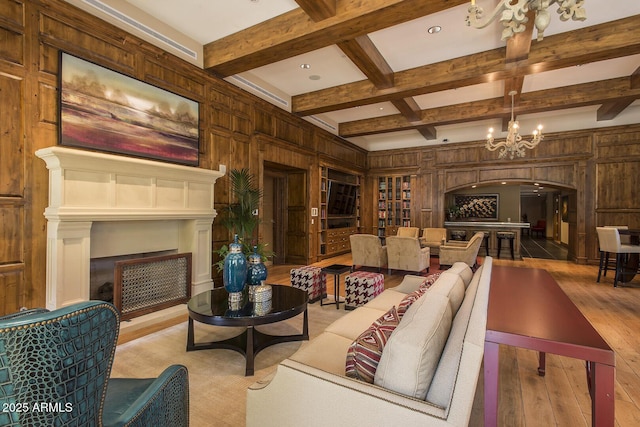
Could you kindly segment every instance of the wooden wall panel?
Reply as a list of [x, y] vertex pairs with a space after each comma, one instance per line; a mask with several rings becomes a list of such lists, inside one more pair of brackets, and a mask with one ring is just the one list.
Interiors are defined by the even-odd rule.
[[603, 159], [624, 159], [636, 157], [640, 157], [640, 132], [636, 131], [630, 131], [626, 132], [606, 133], [597, 136], [597, 157]]
[[22, 283], [24, 283], [23, 271], [6, 271], [0, 267], [0, 312], [5, 313], [10, 313], [18, 311], [22, 306], [22, 302], [24, 299], [23, 294]]
[[7, 0], [0, 2], [0, 16], [2, 21], [10, 25], [22, 27], [24, 26], [24, 5], [22, 1], [10, 0]]
[[0, 235], [2, 243], [0, 246], [0, 265], [5, 264], [18, 264], [24, 261], [23, 251], [24, 243], [23, 238], [24, 220], [24, 212], [21, 206], [8, 201], [0, 204]]
[[274, 136], [274, 121], [271, 114], [267, 111], [261, 108], [254, 108], [254, 120], [255, 132], [260, 133], [267, 135]]
[[23, 57], [22, 53], [24, 49], [24, 38], [23, 34], [12, 31], [8, 29], [0, 28], [0, 56], [4, 58], [5, 60], [19, 65], [23, 65]]
[[593, 155], [593, 145], [591, 135], [578, 135], [571, 137], [566, 137], [558, 135], [554, 135], [549, 137], [545, 137], [536, 148], [527, 153], [527, 157], [540, 160], [551, 159], [557, 160], [562, 158], [573, 157], [589, 157]]
[[635, 209], [640, 212], [639, 204], [640, 196], [640, 186], [636, 185], [640, 174], [640, 161], [630, 161], [628, 162], [600, 163], [596, 167], [596, 179], [597, 183], [596, 202], [596, 206], [598, 210], [607, 209]]
[[[436, 149], [435, 156], [436, 163], [440, 166], [444, 166], [448, 165], [450, 166], [471, 163], [476, 163], [480, 160], [479, 153], [479, 149], [469, 144], [451, 144], [437, 150]], [[483, 149], [484, 152], [488, 151]]]
[[447, 192], [461, 187], [468, 186], [474, 184], [478, 182], [478, 170], [457, 170], [445, 170], [444, 177], [444, 188]]
[[179, 69], [167, 68], [166, 64], [161, 64], [153, 60], [148, 60], [144, 62], [144, 72], [142, 78], [145, 82], [201, 103], [204, 99], [207, 88], [201, 79], [192, 78], [198, 74], [186, 74]]
[[22, 196], [24, 189], [24, 178], [23, 174], [25, 167], [24, 161], [23, 124], [21, 107], [23, 96], [23, 80], [0, 74], [0, 102], [2, 114], [0, 114], [0, 157], [1, 161], [0, 176], [0, 196]]
[[[120, 44], [102, 39], [98, 35], [91, 32], [100, 29], [89, 25], [83, 26], [83, 30], [48, 14], [49, 10], [41, 10], [40, 21], [41, 36], [43, 40], [43, 44], [64, 50], [69, 53], [97, 63], [102, 66], [135, 77], [136, 73], [136, 56], [122, 46], [129, 46], [121, 43]], [[44, 67], [45, 71], [51, 67]]]
[[502, 181], [528, 181], [532, 180], [532, 171], [530, 167], [525, 167], [521, 166], [515, 167], [497, 167], [485, 167], [479, 171], [479, 183], [494, 183]]
[[557, 185], [569, 188], [577, 188], [576, 169], [575, 164], [567, 164], [563, 165], [557, 165], [535, 166], [533, 168], [533, 174], [532, 179], [537, 182]]

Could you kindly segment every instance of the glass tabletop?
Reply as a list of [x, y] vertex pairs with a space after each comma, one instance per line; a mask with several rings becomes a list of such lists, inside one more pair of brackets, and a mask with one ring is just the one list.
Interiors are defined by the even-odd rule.
[[247, 286], [242, 294], [243, 300], [237, 305], [230, 306], [228, 292], [223, 288], [215, 288], [192, 297], [187, 304], [190, 317], [203, 323], [226, 326], [247, 326], [271, 323], [292, 317], [304, 311], [308, 300], [308, 293], [299, 289], [282, 285], [270, 285], [272, 289], [272, 298], [270, 303], [259, 303], [249, 302]]

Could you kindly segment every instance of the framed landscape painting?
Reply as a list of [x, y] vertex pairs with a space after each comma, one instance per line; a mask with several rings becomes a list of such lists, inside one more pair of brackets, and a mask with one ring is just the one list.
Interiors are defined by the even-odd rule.
[[59, 114], [60, 144], [64, 145], [195, 166], [199, 164], [199, 104], [194, 101], [65, 53], [61, 51], [59, 79]]

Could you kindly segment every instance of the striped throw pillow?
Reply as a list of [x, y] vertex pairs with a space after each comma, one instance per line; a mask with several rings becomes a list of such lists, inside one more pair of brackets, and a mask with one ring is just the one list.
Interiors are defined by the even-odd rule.
[[347, 352], [346, 365], [346, 376], [364, 381], [368, 383], [373, 383], [376, 370], [382, 354], [383, 349], [390, 335], [397, 326], [399, 322], [399, 317], [395, 306], [379, 318], [352, 343]]
[[439, 272], [437, 273], [433, 273], [426, 277], [425, 281], [421, 284], [417, 290], [413, 292], [406, 295], [400, 303], [397, 310], [400, 318], [402, 318], [411, 305], [423, 295], [430, 287], [437, 280], [441, 273]]

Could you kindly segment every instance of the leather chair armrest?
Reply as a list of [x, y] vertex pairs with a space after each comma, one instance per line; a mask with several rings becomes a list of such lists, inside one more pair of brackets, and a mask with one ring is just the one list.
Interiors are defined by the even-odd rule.
[[111, 426], [138, 425], [142, 426], [167, 427], [187, 427], [189, 423], [189, 388], [187, 367], [180, 365], [172, 365], [165, 369], [158, 378], [149, 379], [111, 378], [108, 384], [103, 413], [103, 426]]

